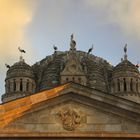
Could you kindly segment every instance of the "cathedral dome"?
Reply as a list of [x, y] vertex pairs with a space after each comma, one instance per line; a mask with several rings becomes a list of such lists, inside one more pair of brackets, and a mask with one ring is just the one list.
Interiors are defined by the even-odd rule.
[[7, 72], [7, 76], [6, 79], [8, 79], [18, 77], [23, 77], [34, 78], [34, 75], [32, 69], [28, 64], [23, 61], [25, 60], [17, 62], [15, 64], [11, 66]]
[[78, 51], [73, 52], [71, 49], [70, 51], [64, 52], [57, 52], [57, 54], [54, 54], [50, 56], [48, 56], [44, 59], [37, 63], [33, 66], [33, 69], [38, 80], [38, 91], [43, 90], [55, 87], [57, 85], [69, 82], [73, 82], [91, 87], [92, 88], [106, 92], [107, 90], [107, 86], [109, 71], [108, 69], [112, 68], [110, 64], [106, 61], [103, 59], [87, 53], [88, 52]]

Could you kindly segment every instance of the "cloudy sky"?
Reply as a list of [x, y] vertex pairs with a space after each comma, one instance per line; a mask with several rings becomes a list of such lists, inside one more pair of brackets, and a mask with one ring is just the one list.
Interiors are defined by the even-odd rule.
[[125, 43], [129, 44], [128, 45], [128, 52], [129, 60], [136, 64], [140, 59], [140, 0], [0, 0], [0, 93], [3, 94], [4, 92], [4, 81], [6, 74], [7, 70], [3, 64], [7, 63], [11, 65], [20, 60], [19, 59], [18, 45], [19, 46], [28, 52], [23, 56], [26, 62], [31, 65], [38, 61], [42, 59], [47, 55], [53, 54], [53, 45], [55, 44], [60, 50], [64, 51], [69, 49], [70, 36], [73, 32], [77, 43], [77, 49], [80, 50], [87, 51], [94, 43], [94, 49], [93, 54], [102, 57], [114, 65], [120, 62], [120, 60], [123, 55], [123, 48]]

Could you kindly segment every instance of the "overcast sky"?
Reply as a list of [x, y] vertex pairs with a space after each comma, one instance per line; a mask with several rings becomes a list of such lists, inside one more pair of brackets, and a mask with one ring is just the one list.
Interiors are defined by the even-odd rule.
[[6, 70], [5, 63], [12, 65], [19, 60], [18, 46], [26, 50], [28, 52], [23, 56], [26, 62], [31, 65], [49, 55], [53, 53], [53, 47], [54, 43], [61, 51], [69, 50], [70, 35], [74, 32], [74, 37], [77, 43], [77, 49], [80, 50], [87, 51], [94, 43], [94, 50], [92, 53], [105, 59], [114, 65], [118, 64], [120, 60], [123, 55], [123, 48], [126, 42], [128, 45], [128, 56], [129, 60], [135, 64], [140, 60], [140, 0], [0, 0], [0, 93], [3, 94], [4, 92], [4, 81], [6, 74]]

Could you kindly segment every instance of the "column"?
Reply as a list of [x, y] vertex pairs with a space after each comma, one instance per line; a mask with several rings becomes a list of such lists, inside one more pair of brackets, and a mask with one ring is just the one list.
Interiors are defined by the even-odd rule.
[[126, 78], [126, 91], [129, 92], [130, 92], [130, 79], [128, 78]]
[[36, 85], [34, 81], [33, 84], [32, 92], [35, 92]]
[[28, 91], [26, 89], [27, 87], [26, 86], [27, 82], [26, 79], [23, 79], [22, 83], [23, 85], [23, 92], [24, 92]]
[[133, 79], [133, 91], [136, 92], [136, 79]]
[[20, 90], [20, 79], [17, 79], [15, 80], [16, 84], [16, 92], [19, 92]]
[[114, 93], [114, 84], [115, 83], [111, 82], [111, 93]]
[[138, 93], [140, 93], [140, 80], [138, 78]]
[[32, 92], [33, 86], [31, 81], [29, 81], [29, 92], [33, 93]]
[[114, 82], [114, 90], [116, 94], [118, 92], [118, 88], [117, 79], [115, 79]]
[[10, 80], [10, 92], [14, 92], [14, 81], [12, 80]]
[[6, 81], [5, 86], [5, 92], [8, 93], [9, 91], [9, 83], [10, 82]]
[[124, 92], [124, 83], [123, 78], [120, 78], [120, 92]]

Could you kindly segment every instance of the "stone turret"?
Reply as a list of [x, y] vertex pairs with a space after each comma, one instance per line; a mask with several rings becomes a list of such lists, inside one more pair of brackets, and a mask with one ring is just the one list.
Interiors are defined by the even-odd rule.
[[6, 94], [2, 95], [2, 102], [6, 102], [12, 100], [34, 93], [35, 91], [36, 84], [35, 83], [34, 76], [33, 72], [31, 68], [28, 64], [27, 65], [21, 55], [20, 60], [20, 61], [15, 63], [13, 66], [11, 66], [7, 72], [6, 78], [5, 81], [5, 93]]
[[113, 69], [112, 80], [111, 87], [111, 91], [112, 93], [120, 96], [131, 95], [139, 95], [140, 93], [140, 77], [138, 68], [127, 59], [127, 50], [126, 45], [124, 49], [125, 55], [124, 53], [124, 58], [121, 63], [120, 63]]

